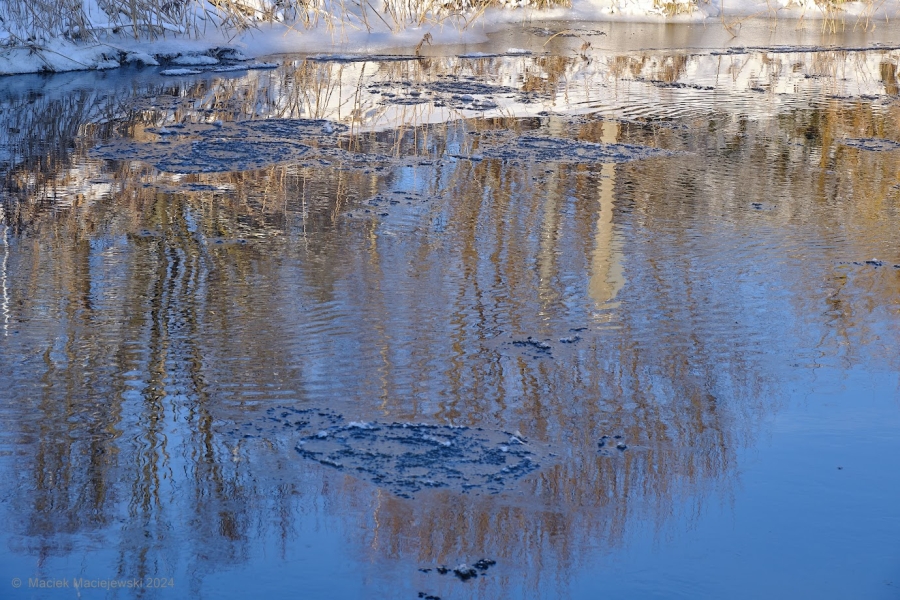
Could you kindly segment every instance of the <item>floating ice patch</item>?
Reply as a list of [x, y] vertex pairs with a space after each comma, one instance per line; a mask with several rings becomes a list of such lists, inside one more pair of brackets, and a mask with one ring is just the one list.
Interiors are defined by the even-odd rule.
[[307, 57], [308, 60], [322, 62], [392, 62], [422, 60], [422, 57], [415, 55], [381, 55], [377, 54], [373, 55], [357, 54], [318, 54]]
[[226, 72], [250, 70], [261, 70], [274, 69], [280, 66], [276, 63], [252, 63], [248, 64], [239, 64], [220, 67], [213, 69], [213, 72], [219, 73]]
[[441, 195], [425, 194], [412, 190], [396, 190], [390, 193], [377, 194], [361, 202], [346, 214], [351, 218], [362, 219], [377, 219], [389, 224], [388, 230], [407, 230], [419, 227], [426, 223], [430, 223], [431, 205]]
[[155, 166], [162, 171], [177, 173], [204, 173], [242, 171], [262, 168], [274, 164], [292, 161], [297, 159], [309, 150], [307, 146], [290, 142], [246, 139], [223, 138], [219, 139], [202, 140], [181, 146], [181, 151], [168, 156], [157, 162]]
[[237, 136], [252, 135], [264, 136], [268, 138], [292, 140], [304, 137], [311, 137], [345, 132], [349, 128], [345, 125], [322, 119], [264, 119], [262, 120], [249, 120], [228, 124], [227, 129]]
[[517, 48], [509, 48], [507, 51], [494, 53], [484, 52], [472, 52], [459, 55], [459, 58], [469, 59], [494, 58], [508, 56], [523, 56], [532, 54], [531, 51]]
[[[485, 148], [482, 153], [484, 157], [491, 158], [532, 160], [542, 162], [585, 163], [616, 163], [649, 158], [659, 156], [671, 156], [672, 152], [644, 146], [625, 144], [607, 144], [587, 142], [568, 139], [533, 135], [524, 135], [503, 140], [504, 144]], [[502, 138], [494, 138], [489, 142], [500, 142]]]
[[469, 94], [462, 94], [460, 95], [453, 95], [435, 102], [435, 106], [447, 106], [455, 109], [485, 111], [492, 110], [498, 108], [498, 103], [488, 98], [477, 98]]
[[[532, 336], [523, 337], [509, 334], [501, 334], [483, 342], [485, 348], [502, 357], [518, 361], [523, 358], [537, 360], [554, 360], [558, 355], [566, 355], [576, 350], [588, 335], [584, 326], [575, 328], [570, 328], [564, 337], [544, 337], [540, 338]], [[514, 445], [515, 440], [509, 439], [509, 443]], [[522, 439], [521, 435], [516, 433], [515, 437]]]
[[368, 86], [368, 91], [383, 96], [379, 103], [383, 105], [409, 105], [431, 103], [436, 107], [447, 107], [462, 110], [487, 111], [498, 108], [500, 98], [510, 98], [523, 103], [531, 103], [538, 99], [539, 95], [533, 92], [526, 92], [507, 86], [486, 84], [471, 77], [439, 76], [438, 80], [424, 83], [398, 82], [378, 82]]
[[543, 353], [549, 356], [552, 350], [552, 346], [548, 343], [534, 338], [530, 336], [523, 340], [514, 340], [511, 345], [523, 348], [529, 348], [539, 353]]
[[440, 80], [426, 83], [423, 87], [428, 90], [437, 93], [456, 95], [479, 95], [488, 96], [500, 94], [519, 94], [520, 90], [507, 86], [493, 85], [482, 83], [472, 78], [452, 78], [448, 77]]
[[538, 26], [536, 27], [526, 28], [524, 31], [540, 37], [578, 38], [583, 38], [593, 36], [607, 36], [606, 31], [599, 30], [583, 29], [558, 31], [557, 29], [553, 29]]
[[147, 130], [159, 135], [161, 140], [153, 142], [139, 142], [128, 140], [113, 142], [95, 147], [92, 152], [94, 156], [114, 160], [138, 160], [152, 164], [159, 170], [175, 173], [209, 173], [253, 170], [276, 164], [296, 161], [311, 151], [309, 146], [299, 142], [298, 139], [318, 139], [346, 131], [346, 126], [325, 120], [295, 119], [270, 119], [227, 123], [181, 125], [177, 124]]
[[252, 139], [220, 138], [214, 139], [164, 141], [153, 143], [125, 142], [107, 144], [96, 148], [91, 152], [94, 156], [114, 160], [138, 160], [152, 164], [159, 170], [174, 173], [211, 173], [253, 170], [280, 163], [296, 160], [308, 152], [310, 147], [295, 142]]
[[295, 448], [302, 457], [370, 481], [406, 498], [425, 488], [441, 488], [459, 491], [474, 490], [498, 493], [523, 476], [538, 469], [541, 449], [534, 443], [510, 445], [511, 433], [477, 428], [409, 423], [345, 422], [339, 416], [312, 410], [278, 409], [280, 415], [271, 419], [303, 433]]
[[167, 69], [160, 72], [161, 75], [168, 76], [180, 76], [201, 74], [203, 72], [195, 69], [181, 68], [175, 69]]
[[874, 138], [856, 139], [848, 138], [841, 141], [844, 145], [868, 151], [890, 151], [900, 149], [900, 143], [891, 140]]
[[[690, 89], [702, 91], [713, 91], [715, 88], [711, 86], [692, 83], [678, 82], [672, 82], [655, 79], [651, 79], [640, 77], [636, 77], [632, 80], [640, 82], [647, 83], [659, 88], [676, 89]], [[625, 78], [622, 80], [626, 80], [629, 78]]]

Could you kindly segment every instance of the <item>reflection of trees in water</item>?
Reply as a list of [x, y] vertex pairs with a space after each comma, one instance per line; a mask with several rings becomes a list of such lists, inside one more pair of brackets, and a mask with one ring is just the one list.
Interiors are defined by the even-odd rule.
[[60, 203], [67, 204], [73, 202], [66, 185], [79, 175], [66, 173], [74, 154], [80, 154], [84, 140], [82, 128], [87, 124], [103, 120], [118, 102], [107, 94], [91, 90], [75, 90], [63, 95], [34, 92], [10, 97], [0, 96], [0, 124], [5, 135], [0, 147], [0, 204], [7, 212], [7, 222], [14, 228], [20, 227], [23, 214], [10, 212], [10, 206], [15, 200], [26, 201], [30, 204], [52, 210]]
[[[200, 562], [209, 566], [242, 560], [259, 533], [254, 522], [275, 483], [241, 460], [240, 438], [221, 434], [216, 425], [253, 417], [256, 403], [303, 396], [303, 355], [292, 351], [281, 329], [296, 309], [278, 283], [288, 273], [278, 262], [291, 255], [298, 287], [317, 304], [356, 302], [341, 311], [342, 318], [357, 320], [348, 327], [376, 341], [359, 367], [382, 382], [380, 409], [357, 387], [346, 391], [384, 418], [483, 420], [573, 447], [576, 459], [545, 470], [530, 489], [536, 500], [517, 505], [477, 497], [460, 499], [445, 494], [411, 505], [377, 496], [377, 552], [437, 560], [484, 553], [514, 561], [525, 555], [537, 565], [558, 560], [563, 567], [588, 539], [619, 539], [635, 502], [654, 497], [666, 505], [677, 491], [679, 475], [692, 484], [722, 474], [722, 465], [691, 464], [717, 455], [715, 447], [683, 452], [669, 430], [675, 424], [684, 429], [683, 438], [697, 437], [697, 424], [718, 428], [702, 401], [689, 405], [699, 416], [688, 416], [679, 405], [663, 416], [652, 401], [667, 394], [641, 373], [642, 348], [595, 343], [556, 364], [506, 355], [480, 342], [496, 332], [553, 333], [533, 315], [561, 310], [574, 294], [563, 290], [566, 273], [586, 271], [595, 248], [593, 221], [599, 212], [589, 169], [557, 165], [533, 188], [529, 170], [486, 161], [460, 163], [441, 180], [441, 190], [455, 201], [432, 210], [449, 210], [445, 239], [412, 236], [398, 256], [412, 257], [422, 279], [434, 269], [460, 274], [409, 290], [412, 311], [398, 314], [387, 291], [396, 280], [392, 254], [374, 222], [348, 232], [334, 216], [340, 189], [361, 190], [369, 176], [351, 173], [318, 175], [315, 185], [288, 167], [250, 178], [244, 175], [196, 176], [199, 182], [234, 184], [233, 193], [168, 193], [141, 186], [141, 171], [121, 170], [117, 195], [82, 209], [63, 211], [31, 231], [38, 244], [26, 254], [40, 255], [40, 265], [17, 264], [18, 276], [35, 275], [18, 317], [50, 322], [44, 338], [30, 338], [35, 348], [50, 347], [63, 337], [71, 348], [46, 366], [42, 427], [33, 450], [40, 466], [52, 455], [68, 490], [42, 483], [45, 465], [23, 489], [48, 499], [29, 512], [37, 521], [30, 531], [51, 541], [60, 534], [58, 515], [94, 515], [110, 525], [127, 506], [127, 529], [121, 533], [121, 573], [164, 573], [158, 558], [184, 541], [203, 545]], [[599, 424], [647, 447], [613, 461], [595, 456]], [[79, 451], [62, 433], [84, 435], [103, 445], [98, 468], [86, 467], [62, 453]], [[366, 505], [372, 489], [352, 481], [334, 491], [329, 503]], [[428, 301], [437, 295], [447, 299], [449, 345], [426, 326], [446, 314]], [[35, 298], [61, 298], [67, 309], [59, 315], [41, 318]], [[279, 231], [283, 234], [245, 246], [235, 243], [236, 236]], [[413, 329], [426, 323], [419, 342], [396, 332]], [[356, 296], [341, 295], [338, 289], [355, 280]], [[84, 495], [74, 506], [51, 497]], [[410, 510], [420, 525], [403, 531]], [[572, 201], [578, 204], [576, 223], [567, 215]], [[405, 393], [415, 383], [421, 405]], [[89, 525], [78, 521], [68, 530], [82, 533]], [[268, 204], [258, 203], [260, 189], [269, 192]], [[285, 230], [301, 213], [311, 218]], [[620, 397], [630, 398], [638, 408], [621, 406]], [[573, 266], [560, 261], [561, 256], [582, 260]], [[413, 343], [412, 360], [399, 350]]]
[[[263, 314], [254, 296], [260, 278], [275, 276], [260, 271], [258, 257], [237, 252], [234, 245], [208, 247], [203, 237], [240, 228], [240, 210], [224, 211], [138, 186], [127, 190], [115, 207], [126, 225], [98, 231], [93, 221], [109, 223], [99, 206], [80, 218], [65, 218], [28, 233], [37, 239], [18, 254], [33, 262], [14, 264], [13, 269], [27, 272], [23, 287], [16, 290], [17, 321], [41, 323], [26, 333], [28, 348], [38, 351], [17, 374], [8, 374], [24, 404], [8, 427], [31, 449], [29, 472], [18, 509], [29, 518], [22, 531], [33, 540], [33, 550], [45, 557], [60, 551], [59, 540], [70, 534], [100, 533], [120, 520], [127, 509], [124, 531], [115, 534], [122, 546], [121, 576], [172, 573], [168, 563], [175, 540], [187, 540], [203, 565], [221, 565], [242, 558], [241, 545], [256, 520], [243, 494], [254, 494], [245, 469], [238, 469], [239, 446], [220, 440], [215, 430], [227, 386], [240, 398], [240, 381], [222, 382], [215, 367], [219, 352], [230, 360], [289, 371], [277, 348], [242, 338], [229, 343], [231, 325], [259, 321], [255, 334], [270, 340], [278, 318]], [[264, 379], [251, 368], [243, 373], [255, 382]], [[209, 396], [211, 383], [220, 394]], [[277, 493], [266, 501], [276, 503]]]
[[[818, 110], [788, 110], [773, 120], [753, 121], [746, 119], [720, 121], [714, 131], [697, 130], [653, 132], [655, 142], [700, 153], [703, 159], [657, 161], [627, 165], [635, 210], [648, 230], [647, 242], [655, 248], [646, 253], [661, 257], [675, 235], [681, 236], [683, 267], [703, 276], [731, 271], [731, 280], [721, 274], [723, 285], [740, 290], [747, 313], [782, 306], [797, 316], [796, 321], [781, 324], [799, 341], [799, 346], [829, 361], [840, 356], [846, 366], [887, 357], [866, 341], [896, 330], [887, 314], [896, 294], [897, 282], [873, 269], [860, 269], [846, 263], [879, 257], [890, 261], [892, 249], [884, 246], [898, 210], [897, 153], [867, 151], [844, 144], [845, 139], [871, 138], [900, 140], [895, 109], [861, 101], [853, 105], [833, 99]], [[808, 315], [828, 315], [822, 327], [807, 327]], [[708, 256], [713, 260], [691, 266], [687, 258], [693, 255]], [[718, 227], [711, 226], [709, 215], [717, 215]], [[766, 246], [759, 242], [760, 237], [772, 241]], [[646, 134], [632, 130], [639, 140]]]
[[[660, 527], [685, 500], [699, 508], [710, 488], [733, 476], [736, 450], [751, 440], [761, 414], [777, 402], [776, 381], [762, 357], [775, 326], [751, 320], [725, 326], [732, 316], [766, 303], [733, 282], [758, 283], [771, 267], [726, 234], [744, 230], [785, 243], [771, 248], [776, 253], [820, 252], [826, 257], [782, 266], [792, 276], [773, 283], [797, 315], [830, 310], [818, 349], [830, 352], [838, 338], [855, 346], [868, 335], [865, 322], [897, 299], [896, 281], [821, 269], [847, 258], [848, 248], [868, 259], [874, 243], [891, 238], [884, 213], [896, 213], [896, 157], [840, 145], [842, 137], [898, 137], [892, 111], [834, 103], [820, 110], [791, 112], [761, 124], [743, 120], [687, 132], [624, 123], [618, 140], [689, 149], [702, 155], [619, 165], [509, 164], [494, 160], [425, 166], [387, 176], [290, 166], [249, 173], [168, 178], [137, 166], [111, 165], [112, 191], [93, 201], [49, 209], [31, 194], [3, 203], [15, 247], [10, 266], [14, 317], [34, 324], [19, 346], [34, 352], [16, 375], [3, 369], [23, 407], [5, 427], [28, 462], [15, 508], [32, 551], [48, 557], [66, 534], [103, 531], [127, 516], [124, 532], [108, 532], [120, 546], [122, 575], [160, 573], [160, 556], [189, 544], [201, 571], [245, 560], [261, 536], [288, 536], [319, 472], [296, 467], [289, 441], [275, 439], [267, 452], [224, 432], [274, 403], [345, 396], [334, 404], [368, 418], [451, 421], [522, 430], [535, 439], [551, 441], [564, 457], [522, 485], [527, 500], [432, 493], [410, 503], [348, 477], [328, 475], [324, 494], [331, 510], [366, 527], [351, 544], [379, 556], [442, 562], [483, 555], [530, 567], [529, 586], [542, 586], [548, 563], [570, 568], [586, 546], [620, 543], [633, 519], [654, 518]], [[342, 215], [354, 201], [412, 182], [433, 199], [420, 228], [386, 234], [391, 220], [349, 226]], [[459, 130], [444, 126], [361, 136], [355, 150], [388, 147], [402, 155], [439, 156]], [[534, 360], [496, 342], [505, 336], [562, 338], [574, 326], [611, 325], [567, 350], [557, 344], [553, 360]], [[623, 261], [628, 278], [615, 295], [622, 304], [601, 315], [588, 287], [598, 255]], [[555, 133], [594, 142], [604, 138], [602, 123], [554, 123]], [[614, 457], [598, 456], [595, 441], [604, 433], [624, 435], [632, 449]], [[164, 186], [200, 183], [222, 191], [161, 191], [143, 182]], [[763, 213], [747, 207], [756, 200], [773, 209]], [[350, 379], [340, 373], [351, 362], [359, 369]], [[515, 124], [524, 129], [544, 126], [536, 119]], [[602, 214], [608, 197], [616, 203], [611, 216]], [[719, 230], [710, 225], [710, 215], [721, 215]], [[271, 511], [277, 524], [258, 523]], [[718, 244], [726, 261], [709, 254]], [[809, 245], [816, 235], [829, 244]]]

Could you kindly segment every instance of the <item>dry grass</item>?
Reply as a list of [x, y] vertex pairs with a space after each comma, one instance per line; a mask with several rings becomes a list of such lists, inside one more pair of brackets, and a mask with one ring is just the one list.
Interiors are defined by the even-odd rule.
[[29, 43], [42, 39], [42, 34], [54, 37], [62, 36], [74, 39], [80, 39], [85, 35], [90, 36], [90, 27], [82, 2], [78, 0], [34, 0], [26, 2], [5, 2], [0, 8], [0, 21], [13, 37], [14, 41]]
[[354, 22], [370, 31], [383, 25], [392, 31], [399, 31], [407, 27], [442, 22], [449, 17], [463, 17], [462, 23], [468, 23], [489, 8], [513, 8], [524, 6], [535, 9], [570, 5], [569, 0], [97, 0], [106, 15], [89, 15], [84, 0], [29, 0], [0, 2], [0, 30], [9, 30], [12, 45], [29, 46], [60, 38], [75, 41], [99, 41], [111, 35], [131, 35], [139, 39], [152, 39], [170, 34], [195, 37], [211, 29], [234, 33], [253, 28], [265, 23], [282, 22], [292, 27], [311, 28], [323, 24], [331, 30]]
[[[127, 33], [139, 38], [144, 37], [152, 38], [167, 32], [182, 34], [197, 34], [202, 26], [200, 15], [195, 9], [194, 0], [97, 0], [106, 15], [89, 15], [82, 0], [31, 0], [23, 2], [7, 2], [0, 6], [0, 23], [13, 36], [13, 40], [25, 45], [60, 38], [72, 41], [93, 41], [108, 33], [116, 34]], [[104, 22], [99, 27], [97, 21]]]
[[[232, 35], [268, 23], [283, 23], [293, 29], [309, 29], [321, 26], [333, 31], [355, 28], [368, 30], [385, 29], [396, 32], [410, 27], [442, 23], [449, 19], [464, 27], [479, 19], [489, 8], [512, 9], [523, 7], [533, 10], [571, 6], [571, 0], [95, 0], [106, 15], [88, 15], [85, 0], [0, 0], [0, 32], [6, 30], [11, 35], [0, 43], [39, 50], [46, 49], [49, 41], [63, 39], [76, 42], [109, 41], [110, 36], [128, 35], [138, 39], [153, 39], [170, 35], [198, 37], [212, 30], [220, 30]], [[822, 27], [831, 32], [846, 28], [844, 5], [850, 0], [815, 0], [816, 7], [823, 14]], [[694, 12], [704, 0], [653, 0], [654, 11], [668, 18]], [[874, 14], [888, 0], [865, 0], [866, 8], [851, 26], [868, 30], [874, 27]], [[763, 15], [729, 16], [724, 2], [721, 11], [722, 25], [734, 36], [738, 35], [742, 21]], [[419, 54], [427, 42], [424, 38], [415, 51]], [[770, 7], [768, 14], [775, 19], [778, 10]]]
[[675, 0], [654, 0], [653, 4], [655, 9], [665, 16], [669, 17], [682, 14], [691, 14], [698, 9], [697, 2], [687, 2]]

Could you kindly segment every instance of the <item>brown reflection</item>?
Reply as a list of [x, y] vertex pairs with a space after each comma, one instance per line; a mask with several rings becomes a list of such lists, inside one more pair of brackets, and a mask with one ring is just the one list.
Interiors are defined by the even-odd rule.
[[[896, 107], [835, 99], [757, 119], [712, 112], [700, 126], [681, 129], [651, 120], [499, 118], [360, 132], [385, 107], [363, 97], [367, 68], [307, 62], [253, 79], [147, 91], [172, 100], [172, 112], [143, 108], [117, 116], [116, 131], [153, 140], [146, 126], [177, 120], [248, 117], [264, 96], [267, 116], [346, 116], [358, 132], [340, 142], [346, 150], [412, 159], [380, 173], [354, 164], [278, 165], [252, 172], [178, 176], [135, 163], [100, 163], [84, 157], [100, 119], [63, 103], [55, 108], [77, 150], [27, 150], [4, 175], [3, 318], [20, 336], [0, 347], [0, 370], [17, 405], [4, 410], [3, 435], [25, 465], [13, 508], [26, 551], [42, 558], [83, 550], [83, 535], [107, 536], [122, 575], [164, 574], [167, 554], [189, 548], [191, 574], [244, 565], [271, 535], [287, 546], [299, 521], [338, 514], [360, 559], [396, 558], [430, 565], [486, 555], [523, 568], [528, 591], [554, 589], [592, 548], [615, 548], [637, 521], [663, 525], [680, 511], [698, 511], [736, 477], [737, 450], [753, 441], [762, 418], [777, 408], [784, 375], [766, 358], [838, 356], [845, 366], [871, 360], [897, 362], [865, 342], [874, 336], [896, 347], [897, 277], [851, 263], [895, 251], [892, 215], [897, 211], [897, 155], [847, 145], [856, 138], [900, 139]], [[557, 454], [537, 475], [499, 497], [432, 492], [406, 502], [353, 477], [300, 463], [293, 453], [294, 432], [272, 432], [264, 410], [281, 404], [336, 410], [353, 419], [428, 421], [518, 430]], [[624, 142], [684, 151], [677, 156], [627, 164], [441, 159], [479, 149], [479, 136], [506, 128], [599, 143]], [[520, 84], [549, 93], [575, 59], [530, 62]], [[690, 61], [662, 56], [654, 80], [678, 82]], [[552, 357], [536, 358], [513, 344], [529, 335], [552, 342]], [[430, 79], [413, 61], [380, 67], [388, 77]], [[629, 451], [601, 454], [596, 443], [601, 435], [624, 435]], [[652, 61], [626, 55], [613, 62], [643, 77]], [[488, 77], [489, 65], [468, 69], [448, 60], [433, 76], [465, 71]], [[384, 217], [363, 212], [377, 194], [390, 195]], [[423, 106], [401, 114], [429, 119]]]
[[884, 84], [886, 93], [895, 97], [900, 91], [900, 87], [898, 87], [897, 70], [897, 66], [895, 62], [885, 61], [880, 64], [880, 71], [881, 79]]
[[[606, 163], [601, 168], [599, 191], [600, 210], [596, 228], [596, 244], [591, 263], [591, 273], [589, 287], [589, 293], [600, 308], [613, 301], [625, 282], [621, 250], [621, 240], [617, 239], [614, 231], [613, 220], [615, 205], [615, 182], [616, 170], [614, 164]], [[611, 121], [602, 123], [602, 132], [599, 139], [604, 143], [617, 143], [619, 135], [619, 127], [617, 123]], [[617, 308], [614, 304], [611, 308]]]

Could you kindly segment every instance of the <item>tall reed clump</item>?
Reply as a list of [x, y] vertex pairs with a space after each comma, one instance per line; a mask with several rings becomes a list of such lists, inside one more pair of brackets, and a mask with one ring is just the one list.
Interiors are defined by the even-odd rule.
[[693, 0], [653, 0], [654, 11], [667, 17], [683, 14], [691, 14], [698, 9], [697, 3]]
[[10, 0], [0, 2], [0, 32], [7, 33], [8, 39], [3, 41], [8, 44], [26, 44], [61, 37], [73, 39], [82, 39], [82, 35], [90, 31], [90, 22], [85, 12], [82, 0], [40, 0], [18, 1]]
[[205, 14], [196, 10], [196, 2], [192, 0], [98, 0], [94, 3], [83, 0], [10, 0], [0, 2], [0, 31], [4, 30], [9, 36], [8, 45], [38, 45], [42, 42], [63, 39], [76, 42], [96, 40], [107, 34], [121, 34], [132, 35], [136, 38], [152, 38], [167, 32], [190, 35], [199, 33]]

